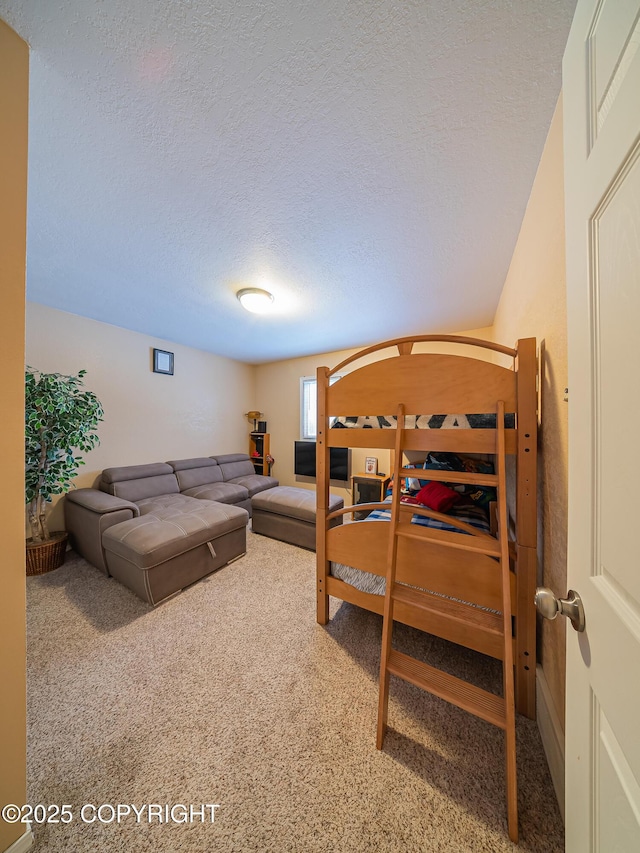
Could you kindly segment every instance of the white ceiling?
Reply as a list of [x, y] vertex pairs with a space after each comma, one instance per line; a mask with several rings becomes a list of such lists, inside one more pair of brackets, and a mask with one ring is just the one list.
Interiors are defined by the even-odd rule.
[[[0, 16], [32, 45], [27, 282], [30, 300], [172, 341], [254, 363], [365, 345], [396, 336], [466, 329], [491, 325], [561, 85], [560, 63], [576, 0], [55, 0], [0, 0]], [[234, 294], [246, 286], [266, 286], [276, 297], [268, 317], [246, 314]]]

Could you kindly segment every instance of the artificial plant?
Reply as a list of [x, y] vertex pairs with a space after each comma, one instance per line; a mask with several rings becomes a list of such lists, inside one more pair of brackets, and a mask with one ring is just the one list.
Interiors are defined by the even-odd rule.
[[69, 376], [56, 373], [46, 373], [27, 367], [25, 377], [25, 493], [33, 544], [49, 540], [53, 537], [47, 526], [46, 505], [55, 495], [68, 493], [78, 468], [85, 461], [75, 451], [89, 452], [100, 443], [96, 431], [98, 424], [103, 418], [103, 407], [94, 393], [83, 389], [86, 370], [81, 370], [77, 375]]

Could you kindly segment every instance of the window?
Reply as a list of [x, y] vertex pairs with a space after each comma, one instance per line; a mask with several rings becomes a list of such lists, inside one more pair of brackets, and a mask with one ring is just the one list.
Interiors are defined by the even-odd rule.
[[[301, 377], [300, 384], [301, 413], [300, 428], [300, 435], [302, 440], [315, 440], [317, 436], [317, 381], [315, 377]], [[330, 385], [341, 378], [339, 375], [331, 376]]]
[[317, 382], [315, 378], [307, 377], [301, 377], [301, 416], [300, 433], [301, 439], [315, 440], [317, 435]]

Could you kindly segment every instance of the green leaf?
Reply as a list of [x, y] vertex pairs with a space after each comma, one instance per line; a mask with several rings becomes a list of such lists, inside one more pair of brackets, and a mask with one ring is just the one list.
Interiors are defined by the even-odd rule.
[[28, 366], [25, 373], [25, 502], [30, 503], [39, 498], [48, 502], [54, 494], [66, 493], [71, 487], [79, 465], [84, 464], [84, 459], [73, 452], [77, 450], [86, 452], [99, 445], [99, 437], [95, 431], [104, 414], [103, 407], [93, 392], [83, 390], [82, 379], [87, 371], [83, 369], [75, 376], [66, 376], [58, 373], [44, 374]]

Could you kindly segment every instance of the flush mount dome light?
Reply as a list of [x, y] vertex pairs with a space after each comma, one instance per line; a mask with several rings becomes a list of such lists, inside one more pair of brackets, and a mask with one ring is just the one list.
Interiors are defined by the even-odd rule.
[[274, 299], [273, 295], [265, 290], [257, 288], [244, 288], [236, 294], [242, 306], [247, 310], [253, 313], [265, 313], [270, 309]]

